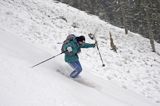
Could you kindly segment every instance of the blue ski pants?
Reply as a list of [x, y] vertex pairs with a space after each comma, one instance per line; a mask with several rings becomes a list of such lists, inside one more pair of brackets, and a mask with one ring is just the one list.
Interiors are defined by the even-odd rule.
[[76, 62], [70, 62], [69, 64], [74, 70], [70, 75], [71, 78], [75, 78], [81, 73], [82, 69], [81, 65], [79, 61], [74, 61]]

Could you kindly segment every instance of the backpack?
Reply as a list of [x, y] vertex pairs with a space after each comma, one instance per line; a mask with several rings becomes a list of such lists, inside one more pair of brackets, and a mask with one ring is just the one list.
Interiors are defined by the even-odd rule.
[[61, 52], [65, 52], [64, 47], [64, 45], [68, 43], [76, 37], [74, 34], [69, 34], [65, 40], [64, 41], [62, 45]]

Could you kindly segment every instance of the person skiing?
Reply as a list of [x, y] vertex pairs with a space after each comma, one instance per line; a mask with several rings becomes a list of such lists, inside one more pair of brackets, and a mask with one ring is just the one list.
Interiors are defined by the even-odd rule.
[[92, 48], [92, 47], [94, 48], [96, 46], [97, 42], [93, 43], [95, 44], [85, 43], [85, 37], [83, 36], [79, 36], [77, 37], [73, 34], [68, 35], [71, 37], [66, 38], [69, 40], [64, 41], [64, 43], [62, 47], [63, 51], [61, 51], [65, 53], [65, 62], [67, 62], [73, 69], [73, 70], [70, 75], [71, 78], [76, 78], [82, 71], [82, 67], [80, 62], [79, 61], [78, 53], [82, 52], [81, 51], [81, 48]]

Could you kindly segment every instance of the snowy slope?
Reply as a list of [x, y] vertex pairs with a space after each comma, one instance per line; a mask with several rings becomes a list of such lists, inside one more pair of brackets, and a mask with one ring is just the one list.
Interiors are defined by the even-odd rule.
[[[87, 106], [100, 106], [98, 105], [104, 106], [108, 105], [113, 106], [122, 106], [143, 105], [148, 106], [153, 105], [143, 98], [142, 96], [138, 95], [131, 91], [125, 90], [121, 88], [113, 83], [97, 77], [93, 75], [91, 76], [87, 72], [83, 77], [87, 85], [79, 83], [73, 80], [67, 78], [56, 72], [56, 68], [65, 67], [59, 63], [54, 61], [51, 65], [47, 66], [50, 68], [43, 67], [39, 67], [35, 69], [31, 69], [29, 66], [33, 58], [37, 55], [39, 56], [48, 55], [45, 51], [41, 51], [37, 48], [32, 48], [32, 45], [28, 46], [28, 43], [23, 42], [12, 33], [5, 31], [0, 30], [1, 39], [0, 41], [4, 44], [1, 44], [1, 57], [0, 55], [1, 61], [1, 67], [0, 71], [1, 79], [0, 83], [1, 87], [0, 97], [1, 101], [1, 106], [35, 105], [38, 106], [52, 106], [50, 105], [59, 106]], [[26, 52], [28, 48], [32, 51]], [[20, 55], [22, 52], [23, 56]], [[30, 56], [28, 59], [28, 54]], [[24, 48], [24, 51], [21, 49]]]
[[[42, 0], [20, 0], [9, 1], [7, 0], [2, 0], [0, 3], [0, 57], [1, 64], [0, 75], [0, 98], [2, 106], [33, 105], [37, 105], [48, 106], [52, 105], [57, 106], [98, 106], [143, 106], [158, 106], [160, 99], [160, 56], [152, 52], [149, 44], [149, 40], [143, 38], [139, 35], [130, 32], [128, 35], [124, 35], [123, 29], [115, 27], [98, 19], [97, 17], [88, 15], [83, 12], [68, 6], [61, 3], [55, 3], [51, 0], [44, 1]], [[65, 71], [71, 70], [70, 68], [63, 60], [63, 55], [56, 58], [40, 66], [33, 69], [29, 68], [34, 64], [59, 53], [62, 41], [63, 41], [68, 33], [83, 34], [85, 35], [91, 32], [93, 33], [97, 27], [99, 32], [96, 32], [106, 67], [104, 68], [101, 67], [101, 62], [98, 56], [96, 49], [82, 50], [80, 58], [84, 70], [81, 76], [87, 84], [82, 84], [67, 78], [56, 72], [57, 69]], [[118, 54], [117, 54], [110, 50], [108, 32], [111, 31], [116, 44], [118, 48]], [[157, 52], [160, 53], [160, 45], [156, 43]], [[86, 37], [88, 42], [93, 42], [87, 36]], [[76, 28], [72, 27], [76, 25]]]

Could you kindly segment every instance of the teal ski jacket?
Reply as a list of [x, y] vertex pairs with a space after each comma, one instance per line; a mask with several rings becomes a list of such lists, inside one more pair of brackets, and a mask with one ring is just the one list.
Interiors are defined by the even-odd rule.
[[[95, 44], [83, 43], [81, 46], [77, 41], [75, 37], [74, 39], [70, 41], [66, 44], [65, 44], [63, 48], [64, 50], [65, 52], [66, 50], [65, 55], [65, 62], [72, 63], [70, 62], [74, 62], [78, 60], [79, 60], [78, 54], [81, 50], [81, 48], [88, 48], [95, 47]], [[72, 48], [72, 52], [67, 52], [67, 48], [70, 47]]]

